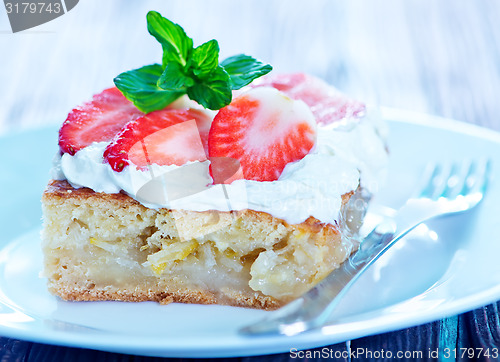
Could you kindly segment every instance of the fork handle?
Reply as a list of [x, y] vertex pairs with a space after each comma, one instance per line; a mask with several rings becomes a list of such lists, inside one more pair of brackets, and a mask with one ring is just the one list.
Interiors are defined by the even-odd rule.
[[411, 199], [391, 218], [387, 218], [363, 239], [357, 252], [350, 256], [339, 268], [334, 270], [314, 287], [302, 296], [257, 322], [240, 329], [240, 333], [249, 335], [270, 334], [277, 334], [294, 335], [304, 331], [319, 327], [325, 324], [333, 311], [350, 288], [369, 267], [393, 245], [410, 231], [424, 221], [439, 215], [446, 214], [446, 210], [429, 199]]

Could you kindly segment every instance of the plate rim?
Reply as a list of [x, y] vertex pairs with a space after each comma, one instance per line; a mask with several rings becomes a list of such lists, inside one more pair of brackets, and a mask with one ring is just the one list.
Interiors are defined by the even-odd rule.
[[[111, 339], [96, 339], [94, 334], [84, 336], [78, 333], [71, 333], [52, 330], [44, 335], [38, 335], [28, 328], [14, 328], [4, 325], [0, 317], [0, 333], [3, 337], [22, 339], [40, 343], [45, 343], [71, 347], [89, 348], [120, 353], [132, 353], [144, 355], [163, 357], [225, 357], [246, 356], [289, 352], [289, 347], [295, 343], [305, 349], [329, 345], [364, 336], [371, 335], [427, 323], [439, 319], [463, 313], [496, 301], [500, 299], [500, 284], [482, 291], [448, 303], [444, 314], [441, 307], [422, 315], [386, 323], [380, 317], [370, 318], [360, 321], [364, 323], [370, 322], [369, 327], [364, 329], [363, 333], [356, 329], [346, 332], [342, 339], [334, 338], [331, 325], [326, 326], [319, 330], [309, 332], [292, 338], [282, 336], [249, 338], [238, 336], [239, 345], [234, 344], [223, 349], [218, 345], [214, 346], [213, 341], [199, 341], [183, 344], [176, 340], [176, 345], [165, 346], [165, 340], [149, 336], [145, 339], [138, 339], [136, 344], [132, 343], [127, 338], [127, 346], [113, 335]], [[480, 126], [448, 118], [417, 112], [385, 107], [380, 107], [381, 117], [386, 121], [440, 129], [477, 138], [482, 138], [500, 144], [500, 132]], [[21, 136], [28, 132], [38, 132], [57, 128], [57, 126], [50, 125], [0, 134], [0, 140], [12, 137]], [[0, 251], [22, 235], [16, 238], [0, 242]], [[0, 315], [1, 317], [1, 306], [5, 304], [0, 299]], [[363, 313], [358, 316], [372, 313], [377, 311]], [[408, 301], [404, 300], [391, 306]], [[342, 324], [349, 325], [356, 322]], [[252, 352], [252, 348], [259, 349]]]

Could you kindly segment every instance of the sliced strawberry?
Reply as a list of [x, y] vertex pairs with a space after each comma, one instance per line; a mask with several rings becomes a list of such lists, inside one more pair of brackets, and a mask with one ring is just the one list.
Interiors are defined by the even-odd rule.
[[322, 80], [313, 76], [301, 73], [294, 73], [290, 74], [271, 74], [258, 79], [250, 85], [253, 87], [266, 86], [273, 87], [283, 92], [291, 98], [303, 100], [311, 109], [316, 118], [318, 124], [325, 125], [338, 121], [345, 118], [357, 117], [361, 117], [366, 109], [364, 104], [348, 97]]
[[109, 141], [117, 134], [126, 123], [143, 115], [131, 102], [127, 100], [117, 88], [109, 88], [98, 94], [93, 96], [92, 101], [86, 103], [72, 110], [60, 129], [59, 134], [59, 144], [61, 152], [73, 155], [80, 150], [94, 142]]
[[221, 109], [214, 119], [209, 135], [208, 144], [210, 157], [229, 157], [239, 160], [243, 173], [244, 178], [249, 180], [268, 181], [277, 180], [288, 163], [302, 159], [313, 147], [316, 137], [316, 126], [314, 117], [309, 108], [302, 102], [292, 100], [275, 89], [268, 87], [260, 87], [251, 90], [237, 97], [227, 106]]
[[139, 167], [155, 164], [162, 165], [182, 165], [190, 161], [202, 161], [207, 159], [205, 151], [208, 141], [208, 133], [211, 121], [211, 117], [201, 110], [187, 109], [166, 109], [153, 112], [128, 123], [107, 147], [104, 153], [104, 158], [116, 172], [121, 172], [125, 166], [131, 163]]

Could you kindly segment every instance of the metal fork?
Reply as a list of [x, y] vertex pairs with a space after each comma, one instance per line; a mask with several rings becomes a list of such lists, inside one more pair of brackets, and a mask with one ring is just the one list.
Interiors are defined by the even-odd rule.
[[436, 165], [428, 168], [427, 175], [423, 187], [418, 195], [407, 200], [404, 206], [391, 217], [379, 224], [362, 242], [358, 251], [352, 255], [337, 269], [333, 271], [314, 287], [302, 296], [283, 307], [268, 314], [264, 319], [240, 329], [240, 333], [247, 335], [278, 334], [293, 335], [323, 326], [341, 299], [361, 275], [383, 254], [393, 245], [410, 231], [423, 222], [436, 217], [454, 214], [472, 209], [483, 199], [488, 185], [491, 164], [489, 160], [484, 160], [446, 166]]

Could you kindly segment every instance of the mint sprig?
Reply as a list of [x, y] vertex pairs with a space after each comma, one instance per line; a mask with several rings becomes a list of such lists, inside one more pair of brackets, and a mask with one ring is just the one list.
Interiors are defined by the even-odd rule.
[[192, 39], [188, 37], [182, 27], [161, 16], [158, 12], [150, 11], [147, 15], [147, 26], [149, 33], [159, 41], [163, 50], [162, 65], [155, 64], [122, 73], [114, 79], [115, 85], [137, 108], [146, 113], [165, 108], [169, 104], [182, 95], [187, 94], [189, 98], [197, 102], [206, 108], [216, 110], [228, 105], [232, 98], [232, 91], [247, 85], [257, 78], [273, 70], [271, 66], [263, 63], [250, 56], [242, 54], [230, 57], [219, 63], [219, 46], [217, 40], [211, 40], [194, 48]]

